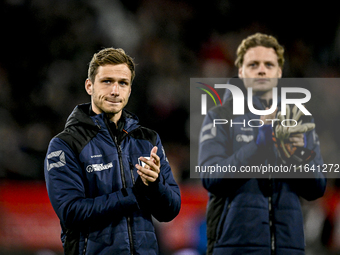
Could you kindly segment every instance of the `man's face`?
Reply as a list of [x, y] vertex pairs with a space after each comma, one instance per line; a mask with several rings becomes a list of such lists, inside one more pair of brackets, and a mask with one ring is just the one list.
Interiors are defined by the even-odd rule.
[[280, 78], [282, 74], [282, 70], [278, 63], [278, 57], [274, 49], [261, 46], [257, 46], [249, 49], [244, 55], [243, 64], [239, 69], [239, 76], [243, 81], [246, 88], [251, 87], [253, 88], [253, 92], [264, 92], [271, 91], [273, 87], [277, 86], [277, 78]]
[[95, 113], [99, 114], [103, 112], [109, 114], [111, 120], [115, 122], [118, 121], [121, 115], [121, 112], [128, 102], [129, 97], [131, 92], [131, 72], [126, 64], [110, 64], [103, 66], [99, 66], [97, 74], [96, 73], [94, 84], [88, 78], [85, 83], [85, 88], [88, 94], [91, 95], [91, 99], [92, 109]]

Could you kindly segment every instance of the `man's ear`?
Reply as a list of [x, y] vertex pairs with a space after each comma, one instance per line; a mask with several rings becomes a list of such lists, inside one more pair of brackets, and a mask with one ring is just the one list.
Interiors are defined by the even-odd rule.
[[238, 76], [239, 78], [243, 78], [243, 73], [242, 75], [243, 69], [241, 66], [238, 70]]
[[282, 77], [282, 68], [279, 69], [278, 78], [280, 78]]
[[92, 95], [92, 91], [93, 89], [92, 85], [93, 85], [91, 81], [89, 80], [91, 79], [86, 79], [85, 84], [85, 88], [86, 92], [90, 95]]

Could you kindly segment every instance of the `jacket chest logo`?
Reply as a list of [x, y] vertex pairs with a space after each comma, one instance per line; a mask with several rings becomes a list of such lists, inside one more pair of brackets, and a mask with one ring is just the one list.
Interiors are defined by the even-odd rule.
[[254, 139], [254, 137], [255, 136], [251, 135], [238, 134], [236, 137], [236, 141], [239, 142], [246, 142], [248, 143]]
[[91, 173], [95, 171], [101, 171], [106, 170], [113, 167], [113, 166], [112, 162], [110, 162], [106, 164], [100, 163], [102, 164], [95, 164], [89, 165], [86, 167], [86, 171], [89, 173]]

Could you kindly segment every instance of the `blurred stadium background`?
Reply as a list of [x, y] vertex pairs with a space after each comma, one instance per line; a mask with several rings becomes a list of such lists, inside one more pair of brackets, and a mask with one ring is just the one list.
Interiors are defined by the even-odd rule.
[[[287, 1], [276, 4], [272, 1], [232, 1], [214, 0], [210, 1], [152, 0], [1, 0], [0, 6], [1, 40], [0, 57], [0, 254], [11, 255], [54, 255], [62, 253], [59, 224], [47, 197], [43, 174], [43, 161], [49, 140], [63, 129], [66, 119], [76, 104], [88, 102], [89, 98], [84, 89], [88, 64], [93, 54], [104, 47], [120, 47], [133, 57], [138, 65], [132, 94], [127, 108], [138, 115], [142, 124], [159, 132], [176, 178], [181, 187], [183, 203], [181, 213], [174, 221], [164, 224], [156, 224], [160, 241], [161, 254], [205, 254], [205, 232], [204, 217], [207, 195], [200, 182], [189, 178], [189, 85], [191, 77], [231, 77], [238, 73], [233, 65], [237, 45], [245, 37], [257, 31], [275, 35], [286, 50], [286, 63], [283, 77], [340, 77], [340, 27], [338, 11], [334, 2], [301, 3], [297, 1]], [[340, 199], [339, 184], [336, 179], [330, 179], [325, 197], [311, 203], [302, 202], [305, 215], [307, 254], [340, 254]], [[340, 137], [337, 133], [340, 87], [335, 86], [325, 87], [320, 89], [327, 112], [322, 112], [316, 122], [323, 123], [327, 119], [333, 119], [332, 125], [320, 125], [319, 132], [324, 160], [328, 163], [338, 163]]]

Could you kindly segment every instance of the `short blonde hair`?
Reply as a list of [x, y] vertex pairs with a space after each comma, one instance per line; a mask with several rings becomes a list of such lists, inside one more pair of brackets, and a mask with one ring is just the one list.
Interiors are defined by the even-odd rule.
[[284, 62], [284, 50], [283, 46], [280, 45], [275, 37], [268, 35], [260, 33], [256, 33], [248, 37], [242, 41], [237, 50], [237, 57], [235, 62], [235, 66], [239, 68], [243, 65], [244, 56], [248, 50], [249, 49], [254, 47], [261, 46], [274, 49], [278, 57], [278, 63], [281, 68], [283, 68]]
[[88, 75], [89, 80], [94, 83], [96, 74], [98, 73], [98, 70], [99, 66], [102, 66], [110, 64], [127, 64], [127, 65], [131, 72], [131, 84], [135, 76], [135, 65], [132, 58], [126, 54], [124, 50], [120, 48], [114, 49], [116, 48], [105, 48], [94, 54], [92, 59], [89, 64]]

